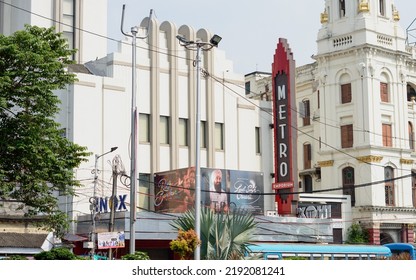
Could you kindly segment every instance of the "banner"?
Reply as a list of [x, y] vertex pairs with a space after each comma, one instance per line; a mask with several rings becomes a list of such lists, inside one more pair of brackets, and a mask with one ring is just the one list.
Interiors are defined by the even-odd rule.
[[125, 248], [125, 236], [124, 232], [103, 232], [97, 234], [98, 244], [98, 249], [121, 248]]
[[[263, 173], [246, 171], [232, 170], [201, 168], [201, 202], [204, 207], [212, 209], [215, 212], [228, 212], [237, 209], [246, 210], [253, 214], [263, 214], [264, 202], [263, 191], [264, 193], [263, 180]], [[155, 175], [155, 195], [154, 204], [156, 212], [182, 213], [195, 207], [195, 167], [162, 172]]]

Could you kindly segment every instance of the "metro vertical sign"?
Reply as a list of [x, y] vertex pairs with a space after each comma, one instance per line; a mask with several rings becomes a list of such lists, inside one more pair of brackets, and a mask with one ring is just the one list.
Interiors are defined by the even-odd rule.
[[275, 185], [274, 184], [275, 189], [288, 188], [293, 188], [293, 181], [291, 178], [290, 170], [291, 164], [291, 157], [289, 149], [291, 144], [289, 139], [290, 133], [289, 128], [290, 128], [288, 107], [289, 109], [290, 107], [288, 103], [289, 99], [287, 92], [287, 77], [286, 73], [282, 73], [275, 76], [276, 94], [275, 102], [276, 108], [276, 113], [274, 118], [274, 122], [276, 133], [276, 148], [277, 166], [276, 171], [277, 179]]
[[275, 181], [271, 187], [276, 191], [276, 201], [278, 204], [278, 214], [294, 214], [295, 206], [291, 207], [294, 201], [294, 197], [292, 193], [298, 189], [298, 184], [295, 176], [297, 176], [297, 157], [296, 152], [297, 134], [296, 130], [297, 126], [296, 114], [292, 114], [292, 108], [296, 108], [294, 92], [295, 85], [294, 80], [295, 63], [293, 59], [293, 55], [285, 39], [279, 39], [272, 67], [273, 86], [274, 140]]

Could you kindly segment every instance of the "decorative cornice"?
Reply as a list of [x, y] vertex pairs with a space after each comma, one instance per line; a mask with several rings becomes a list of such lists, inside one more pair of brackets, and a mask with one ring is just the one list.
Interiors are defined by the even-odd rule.
[[329, 160], [327, 161], [319, 161], [318, 163], [319, 167], [330, 167], [334, 165], [334, 160]]
[[359, 162], [366, 163], [377, 163], [382, 162], [380, 161], [384, 158], [381, 156], [370, 155], [366, 156], [358, 157], [356, 158]]
[[401, 164], [405, 164], [409, 165], [413, 164], [414, 160], [410, 159], [407, 159], [401, 158], [400, 161]]
[[415, 213], [416, 212], [416, 208], [408, 207], [398, 207], [390, 206], [392, 207], [382, 206], [361, 206], [357, 207], [354, 208], [358, 208], [360, 212], [403, 212], [411, 212]]

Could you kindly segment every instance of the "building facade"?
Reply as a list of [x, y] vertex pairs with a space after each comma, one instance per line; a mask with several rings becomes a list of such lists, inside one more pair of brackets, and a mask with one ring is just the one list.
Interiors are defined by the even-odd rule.
[[68, 40], [69, 47], [78, 50], [73, 58], [79, 63], [85, 63], [91, 60], [107, 55], [107, 0], [17, 0], [5, 0], [0, 3], [0, 33], [7, 36], [18, 30], [23, 30], [25, 24], [41, 26], [42, 27], [54, 27], [57, 32], [62, 32], [64, 37]]
[[[348, 229], [352, 222], [360, 223], [370, 231], [370, 242], [377, 244], [394, 241], [413, 242], [416, 199], [415, 180], [413, 176], [415, 168], [415, 156], [414, 129], [416, 73], [414, 69], [415, 57], [415, 47], [408, 41], [409, 37], [400, 25], [400, 15], [392, 1], [384, 0], [362, 1], [326, 0], [324, 9], [321, 15], [321, 27], [317, 36], [318, 49], [314, 63], [297, 67], [296, 72], [296, 89], [298, 124], [298, 163], [300, 191], [306, 193], [324, 193], [350, 196], [352, 210], [350, 214], [351, 220], [345, 220], [333, 227], [341, 229], [344, 241]], [[249, 93], [252, 98], [266, 100], [264, 86], [272, 82], [270, 77], [261, 77], [254, 72], [246, 76], [246, 88], [254, 89]], [[268, 99], [273, 98], [269, 92]]]
[[369, 230], [371, 242], [377, 244], [391, 242], [414, 242], [414, 222], [416, 217], [415, 182], [412, 175], [415, 167], [414, 138], [415, 112], [414, 91], [416, 79], [416, 73], [414, 69], [415, 57], [415, 49], [406, 43], [406, 35], [400, 25], [399, 14], [391, 0], [346, 1], [342, 0], [327, 0], [321, 18], [322, 25], [317, 37], [318, 51], [315, 57], [316, 63], [298, 68], [297, 91], [299, 118], [299, 133], [298, 152], [300, 176], [304, 192], [325, 191], [351, 196], [352, 215], [353, 221], [361, 223]]
[[[197, 30], [185, 25], [178, 27], [169, 22], [159, 22], [153, 19], [150, 22], [148, 38], [137, 40], [136, 63], [137, 80], [138, 136], [137, 167], [139, 175], [137, 202], [137, 211], [154, 211], [155, 190], [154, 177], [156, 173], [195, 166], [196, 148], [196, 91], [195, 52], [180, 46], [176, 36], [181, 35], [190, 40], [209, 41], [212, 34], [206, 29]], [[120, 210], [130, 211], [130, 195], [129, 191], [130, 161], [132, 80], [132, 39], [128, 37], [119, 43], [119, 50], [102, 58], [70, 68], [77, 73], [78, 81], [58, 94], [62, 101], [59, 121], [66, 130], [68, 139], [80, 145], [85, 146], [94, 154], [101, 155], [117, 145], [116, 153], [100, 157], [97, 163], [98, 182], [93, 182], [94, 155], [75, 171], [78, 179], [85, 180], [84, 186], [76, 191], [78, 195], [74, 197], [60, 197], [62, 207], [75, 221], [79, 215], [90, 215], [90, 199], [95, 191], [100, 199], [107, 201], [112, 196], [114, 159], [117, 155], [119, 171], [117, 185], [117, 195], [122, 197], [126, 207]], [[200, 151], [201, 167], [260, 172], [264, 173], [264, 192], [271, 193], [271, 185], [273, 165], [271, 147], [272, 131], [269, 126], [272, 119], [270, 102], [260, 101], [253, 102], [244, 98], [244, 76], [234, 72], [232, 63], [220, 48], [214, 48], [209, 51], [203, 51], [201, 65], [201, 108]], [[263, 204], [266, 210], [274, 210], [274, 196], [267, 196]], [[145, 34], [149, 20], [145, 18], [140, 27]]]

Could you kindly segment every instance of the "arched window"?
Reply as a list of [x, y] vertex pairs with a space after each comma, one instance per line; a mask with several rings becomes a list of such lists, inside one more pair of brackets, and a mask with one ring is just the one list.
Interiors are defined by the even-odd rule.
[[381, 78], [380, 85], [380, 98], [381, 102], [389, 103], [390, 101], [389, 86], [388, 79], [386, 75], [382, 74], [380, 78]]
[[394, 169], [391, 167], [386, 167], [384, 168], [385, 178], [385, 202], [386, 206], [393, 206], [395, 205], [394, 186], [394, 180], [393, 182], [394, 176]]
[[355, 189], [354, 187], [355, 183], [354, 168], [350, 167], [347, 167], [342, 170], [343, 195], [350, 195], [351, 197], [351, 206], [355, 206]]

